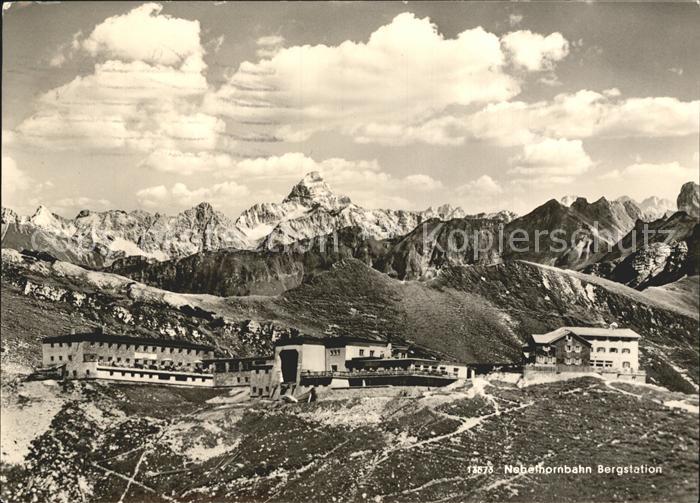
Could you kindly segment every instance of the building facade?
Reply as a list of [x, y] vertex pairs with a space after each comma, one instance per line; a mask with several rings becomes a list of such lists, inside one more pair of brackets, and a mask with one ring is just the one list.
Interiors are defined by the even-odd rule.
[[104, 334], [100, 329], [93, 332], [46, 338], [42, 340], [42, 363], [45, 368], [60, 368], [63, 377], [67, 379], [99, 379], [128, 382], [196, 386], [213, 386], [213, 375], [205, 371], [203, 361], [214, 357], [214, 347], [181, 341]]
[[558, 371], [588, 371], [635, 376], [644, 374], [639, 365], [639, 341], [641, 336], [630, 329], [623, 329], [613, 326], [608, 328], [586, 327], [563, 327], [544, 334], [533, 334], [523, 346], [523, 362], [527, 367], [545, 370], [549, 367]]

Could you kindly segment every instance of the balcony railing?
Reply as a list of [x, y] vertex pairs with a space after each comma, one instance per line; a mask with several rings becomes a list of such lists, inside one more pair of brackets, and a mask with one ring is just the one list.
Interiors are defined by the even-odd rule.
[[402, 376], [425, 376], [442, 378], [457, 379], [458, 375], [455, 373], [450, 373], [446, 371], [432, 370], [406, 369], [385, 369], [367, 370], [347, 371], [310, 371], [306, 370], [301, 372], [301, 377], [316, 377], [321, 378], [325, 377], [336, 378], [362, 378]]

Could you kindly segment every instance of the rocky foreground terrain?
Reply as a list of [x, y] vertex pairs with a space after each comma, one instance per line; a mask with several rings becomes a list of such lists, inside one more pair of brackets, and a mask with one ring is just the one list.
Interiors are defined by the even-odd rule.
[[[3, 420], [26, 428], [3, 430], [3, 450], [11, 444], [13, 453], [2, 466], [2, 500], [15, 502], [74, 501], [169, 502], [253, 501], [420, 502], [457, 501], [569, 502], [592, 501], [693, 502], [698, 499], [698, 399], [647, 385], [632, 385], [589, 378], [524, 386], [503, 380], [480, 378], [464, 387], [431, 390], [381, 388], [323, 393], [313, 403], [250, 402], [239, 393], [140, 386], [43, 382], [17, 384], [11, 398], [3, 397]], [[505, 465], [592, 467], [593, 474], [516, 474], [505, 472]], [[661, 474], [598, 474], [598, 465], [611, 467], [648, 466], [661, 468]]]

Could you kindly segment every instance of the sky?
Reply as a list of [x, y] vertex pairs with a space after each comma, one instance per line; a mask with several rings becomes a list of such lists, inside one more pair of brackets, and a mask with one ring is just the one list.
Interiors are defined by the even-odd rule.
[[331, 2], [327, 3], [189, 2], [159, 3], [121, 2], [3, 3], [2, 122], [2, 205], [30, 215], [40, 203], [69, 218], [81, 210], [143, 209], [172, 215], [205, 200], [232, 218], [257, 202], [279, 202], [305, 173], [318, 170], [334, 190], [369, 208], [423, 209], [449, 203], [474, 213], [507, 209], [522, 214], [552, 198], [578, 194], [591, 200], [624, 196], [676, 198], [682, 183], [698, 179], [700, 9], [695, 3], [445, 2]]

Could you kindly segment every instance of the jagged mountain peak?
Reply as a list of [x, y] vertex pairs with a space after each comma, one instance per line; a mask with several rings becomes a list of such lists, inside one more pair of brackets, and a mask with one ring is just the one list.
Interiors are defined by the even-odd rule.
[[677, 198], [677, 207], [679, 211], [684, 211], [689, 215], [695, 218], [700, 218], [700, 185], [694, 182], [690, 181], [683, 185]]
[[296, 202], [308, 206], [317, 204], [329, 208], [338, 208], [351, 204], [351, 200], [346, 195], [336, 195], [318, 171], [311, 171], [304, 176], [301, 181], [294, 186], [288, 196], [284, 199], [283, 203]]

